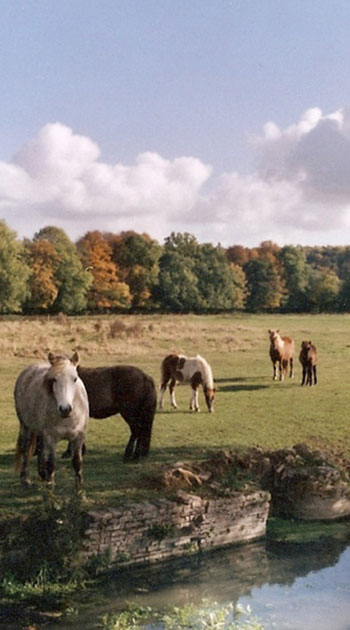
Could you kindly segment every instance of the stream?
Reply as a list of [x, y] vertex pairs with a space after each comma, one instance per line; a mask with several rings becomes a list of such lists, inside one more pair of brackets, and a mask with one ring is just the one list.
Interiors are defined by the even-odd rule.
[[[250, 608], [265, 630], [350, 630], [350, 542], [329, 539], [323, 542], [300, 545], [259, 542], [175, 561], [162, 566], [110, 574], [95, 601], [83, 602], [78, 616], [62, 626], [60, 622], [52, 626], [58, 629], [69, 628], [73, 630], [95, 630], [102, 615], [116, 613], [128, 602], [158, 610], [163, 610], [170, 606], [182, 607], [189, 603], [200, 606], [204, 599], [226, 605], [230, 602]], [[161, 630], [162, 625], [159, 621], [143, 627], [149, 630]]]

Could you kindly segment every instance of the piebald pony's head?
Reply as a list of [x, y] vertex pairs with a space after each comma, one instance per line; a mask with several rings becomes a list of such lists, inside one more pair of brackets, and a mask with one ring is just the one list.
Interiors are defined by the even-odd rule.
[[211, 368], [209, 364], [202, 356], [198, 354], [196, 358], [198, 359], [201, 365], [201, 370], [203, 382], [203, 389], [208, 410], [210, 413], [214, 412], [214, 402], [216, 390], [214, 383], [213, 376]]

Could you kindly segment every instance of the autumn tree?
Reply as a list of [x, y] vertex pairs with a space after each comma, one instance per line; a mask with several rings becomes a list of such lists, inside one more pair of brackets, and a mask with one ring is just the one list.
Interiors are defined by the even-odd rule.
[[26, 257], [26, 260], [30, 269], [30, 275], [28, 283], [29, 293], [25, 306], [25, 311], [44, 311], [50, 309], [56, 300], [58, 293], [58, 286], [55, 278], [55, 274], [59, 265], [60, 259], [52, 243], [45, 239], [40, 239], [37, 241], [31, 241], [27, 239], [24, 241]]
[[230, 263], [230, 269], [232, 281], [234, 286], [235, 294], [235, 300], [234, 309], [244, 309], [246, 305], [247, 295], [247, 282], [246, 275], [242, 267], [234, 263]]
[[20, 312], [27, 295], [27, 281], [30, 272], [24, 258], [24, 249], [22, 244], [17, 238], [17, 234], [8, 227], [4, 221], [0, 221], [0, 314]]
[[278, 268], [279, 264], [279, 256], [280, 248], [277, 244], [269, 240], [261, 242], [257, 250], [259, 258], [266, 260], [277, 268]]
[[249, 248], [244, 247], [240, 245], [235, 245], [227, 248], [226, 252], [226, 256], [229, 262], [242, 267], [248, 263], [251, 257]]
[[157, 283], [159, 270], [158, 262], [162, 251], [161, 247], [157, 241], [153, 240], [146, 234], [141, 234], [131, 231], [126, 231], [117, 235], [111, 234], [106, 234], [105, 237], [112, 247], [112, 259], [117, 266], [120, 279], [128, 285], [131, 293], [131, 307], [134, 309], [145, 309], [155, 307], [151, 299], [154, 287]]
[[125, 282], [121, 282], [118, 273], [117, 265], [112, 261], [112, 247], [106, 238], [98, 231], [90, 231], [76, 243], [83, 266], [88, 270], [92, 278], [92, 283], [88, 293], [88, 308], [91, 310], [99, 310], [124, 309], [129, 307], [131, 302], [130, 290], [128, 286]]
[[46, 241], [50, 243], [54, 249], [59, 261], [55, 269], [53, 279], [58, 291], [55, 299], [50, 309], [53, 312], [63, 312], [69, 314], [79, 313], [85, 310], [87, 305], [87, 293], [92, 280], [91, 275], [84, 269], [78, 254], [76, 247], [62, 229], [52, 226], [47, 226], [36, 233], [33, 240], [36, 243], [40, 241]]

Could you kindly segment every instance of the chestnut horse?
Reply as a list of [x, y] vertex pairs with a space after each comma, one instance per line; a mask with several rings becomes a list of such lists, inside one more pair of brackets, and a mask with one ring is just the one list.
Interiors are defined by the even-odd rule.
[[76, 487], [82, 482], [82, 449], [89, 416], [89, 408], [87, 394], [84, 385], [77, 372], [79, 357], [76, 351], [70, 360], [67, 356], [48, 354], [48, 362], [31, 365], [21, 372], [16, 381], [14, 393], [15, 404], [20, 426], [15, 458], [16, 470], [20, 470], [20, 478], [24, 486], [30, 485], [30, 481], [27, 471], [31, 456], [35, 453], [38, 457], [38, 471], [42, 480], [49, 483], [53, 482], [55, 465], [56, 445], [59, 440], [68, 439], [72, 446], [73, 457], [72, 462], [75, 471]]
[[278, 330], [268, 330], [270, 342], [269, 354], [273, 365], [273, 380], [277, 380], [277, 363], [279, 368], [279, 380], [282, 381], [287, 372], [288, 362], [290, 366], [290, 370], [289, 375], [291, 379], [293, 376], [293, 367], [294, 345], [294, 340], [287, 336], [281, 337]]
[[308, 385], [317, 384], [317, 367], [318, 357], [316, 348], [311, 341], [302, 341], [301, 346], [301, 350], [299, 356], [300, 363], [302, 364], [302, 378], [301, 385]]
[[[130, 427], [131, 434], [124, 453], [124, 461], [147, 456], [149, 451], [150, 445], [153, 421], [156, 410], [156, 403], [157, 397], [155, 385], [153, 379], [139, 368], [131, 365], [115, 365], [117, 366], [95, 367], [91, 368], [79, 366], [78, 373], [86, 388], [90, 410], [90, 417], [97, 419], [103, 419], [119, 413]], [[63, 455], [65, 457], [70, 454], [70, 444]]]
[[189, 383], [192, 389], [192, 393], [190, 401], [190, 410], [200, 411], [198, 400], [198, 386], [202, 385], [209, 413], [215, 411], [213, 406], [216, 388], [215, 390], [211, 367], [204, 358], [199, 355], [189, 358], [183, 355], [171, 354], [165, 357], [161, 365], [161, 379], [159, 409], [163, 409], [163, 399], [166, 388], [169, 381], [169, 389], [171, 401], [171, 405], [175, 408], [177, 408], [175, 397], [175, 391], [176, 383]]

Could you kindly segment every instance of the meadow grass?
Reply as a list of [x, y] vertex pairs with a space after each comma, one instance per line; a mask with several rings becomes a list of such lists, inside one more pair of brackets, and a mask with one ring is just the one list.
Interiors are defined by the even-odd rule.
[[[123, 464], [122, 457], [130, 430], [120, 415], [104, 420], [90, 420], [87, 438], [88, 451], [84, 463], [84, 484], [87, 507], [95, 508], [156, 495], [158, 490], [148, 485], [148, 478], [161, 464], [202, 459], [221, 448], [244, 448], [257, 445], [270, 449], [285, 447], [300, 442], [350, 458], [350, 438], [349, 427], [350, 393], [348, 385], [348, 367], [350, 362], [349, 315], [257, 315], [235, 314], [206, 316], [184, 315], [153, 315], [131, 316], [4, 318], [0, 320], [0, 376], [2, 388], [0, 403], [1, 442], [0, 447], [0, 497], [3, 519], [25, 512], [40, 501], [40, 485], [37, 481], [36, 464], [32, 462], [30, 469], [34, 484], [30, 490], [23, 490], [14, 471], [14, 453], [18, 427], [13, 401], [13, 386], [18, 373], [29, 364], [46, 357], [48, 351], [70, 353], [75, 349], [79, 349], [82, 365], [109, 365], [124, 363], [134, 364], [153, 376], [158, 389], [160, 377], [160, 364], [165, 355], [174, 351], [189, 355], [202, 354], [211, 364], [217, 388], [214, 414], [207, 413], [202, 391], [199, 396], [201, 413], [189, 412], [190, 387], [177, 387], [178, 410], [171, 409], [167, 391], [164, 401], [164, 410], [156, 413], [149, 459], [141, 463]], [[279, 328], [282, 334], [293, 336], [296, 343], [295, 377], [281, 383], [272, 381], [272, 367], [268, 354], [268, 328]], [[303, 339], [311, 339], [319, 351], [319, 382], [317, 387], [300, 387], [301, 367], [298, 360], [300, 344]], [[59, 447], [56, 476], [56, 493], [70, 492], [74, 485], [70, 462], [59, 457], [65, 446], [63, 442]]]

